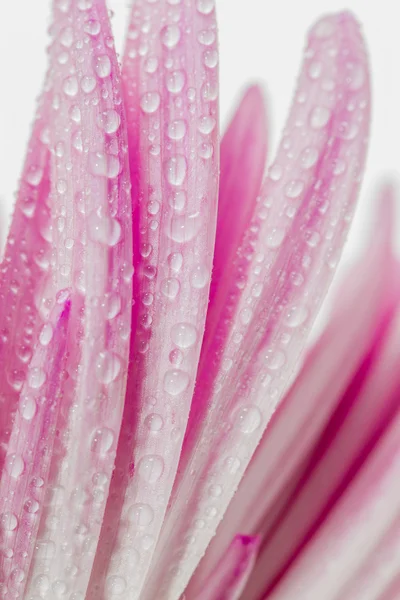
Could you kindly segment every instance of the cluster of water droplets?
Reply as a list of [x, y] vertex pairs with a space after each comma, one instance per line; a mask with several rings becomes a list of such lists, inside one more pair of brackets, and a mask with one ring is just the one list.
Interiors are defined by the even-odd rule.
[[[257, 204], [253, 220], [238, 250], [235, 264], [236, 278], [231, 294], [240, 298], [234, 313], [229, 312], [229, 297], [226, 314], [232, 324], [228, 340], [217, 332], [213, 342], [220, 366], [210, 397], [199, 399], [210, 407], [201, 426], [201, 444], [213, 446], [213, 456], [196, 452], [188, 462], [160, 543], [162, 554], [158, 565], [165, 573], [153, 583], [164, 593], [178, 594], [182, 591], [212, 536], [276, 405], [289, 385], [306, 336], [337, 262], [354, 208], [354, 203], [364, 160], [368, 130], [368, 84], [366, 59], [359, 32], [351, 16], [342, 15], [322, 21], [312, 30], [294, 103], [275, 162], [270, 168]], [[175, 565], [173, 574], [166, 568], [168, 548], [177, 548], [173, 561]], [[194, 504], [184, 505], [185, 499], [195, 487], [198, 494]], [[220, 440], [217, 449], [214, 440]]]

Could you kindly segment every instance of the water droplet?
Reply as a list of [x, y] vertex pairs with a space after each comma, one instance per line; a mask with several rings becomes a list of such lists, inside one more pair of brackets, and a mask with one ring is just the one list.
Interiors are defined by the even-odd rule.
[[83, 92], [87, 94], [91, 93], [96, 87], [97, 83], [95, 78], [91, 76], [84, 76], [81, 80], [80, 85]]
[[164, 390], [172, 396], [176, 396], [184, 392], [187, 388], [190, 382], [190, 378], [188, 374], [181, 370], [175, 369], [167, 371], [164, 377]]
[[300, 158], [302, 167], [306, 169], [313, 167], [316, 163], [319, 157], [319, 153], [317, 149], [313, 147], [308, 147], [303, 151]]
[[181, 211], [185, 208], [187, 201], [187, 197], [186, 193], [182, 190], [177, 191], [173, 192], [169, 198], [169, 203], [172, 208], [177, 211]]
[[200, 230], [202, 222], [199, 214], [185, 216], [187, 215], [177, 216], [172, 218], [167, 233], [168, 237], [174, 241], [180, 243], [186, 243], [192, 241], [196, 237]]
[[273, 165], [272, 165], [269, 171], [269, 178], [274, 181], [279, 181], [281, 178], [283, 174], [283, 169], [280, 165], [276, 164], [275, 164]]
[[56, 184], [56, 188], [58, 193], [62, 195], [65, 194], [68, 188], [66, 180], [62, 179], [59, 179]]
[[69, 76], [64, 80], [63, 85], [63, 92], [69, 97], [74, 97], [77, 95], [78, 91], [78, 81], [76, 77], [74, 76]]
[[14, 568], [16, 569], [13, 569], [10, 576], [12, 581], [15, 585], [17, 585], [23, 582], [25, 578], [25, 573], [22, 569], [18, 568]]
[[286, 360], [285, 354], [281, 351], [276, 351], [268, 358], [267, 362], [267, 366], [272, 370], [277, 370], [279, 369], [285, 364]]
[[106, 427], [96, 430], [93, 436], [91, 444], [91, 450], [95, 453], [103, 456], [112, 448], [114, 441], [114, 434], [112, 430]]
[[243, 433], [247, 434], [251, 433], [255, 431], [260, 427], [262, 419], [260, 411], [257, 406], [251, 405], [241, 407], [235, 416], [235, 422], [239, 430]]
[[123, 577], [117, 576], [112, 576], [107, 578], [106, 585], [107, 593], [113, 596], [118, 596], [122, 595], [125, 591], [127, 586], [126, 581]]
[[197, 339], [197, 331], [195, 327], [189, 323], [182, 322], [174, 325], [171, 330], [171, 338], [174, 344], [180, 348], [185, 349], [191, 347], [196, 343]]
[[230, 456], [225, 459], [224, 464], [225, 467], [228, 473], [232, 475], [235, 475], [238, 471], [241, 465], [241, 461], [236, 457]]
[[111, 154], [107, 154], [99, 152], [94, 152], [89, 154], [89, 164], [92, 174], [94, 175], [107, 177], [111, 179], [117, 177], [120, 171], [120, 164], [119, 160], [117, 156]]
[[39, 503], [35, 500], [33, 499], [29, 499], [25, 502], [24, 506], [24, 510], [29, 513], [32, 514], [33, 514], [37, 513], [40, 507]]
[[158, 455], [147, 455], [142, 458], [139, 462], [138, 467], [138, 473], [143, 479], [149, 483], [153, 483], [157, 482], [160, 478], [163, 472], [164, 468], [164, 462], [162, 458]]
[[109, 76], [111, 72], [112, 65], [109, 56], [105, 55], [99, 55], [94, 58], [93, 66], [96, 73], [99, 78], [105, 78]]
[[80, 123], [81, 121], [81, 113], [80, 108], [76, 105], [75, 105], [71, 107], [69, 114], [70, 118], [76, 123]]
[[214, 484], [209, 487], [209, 492], [210, 496], [216, 498], [221, 496], [223, 492], [223, 488], [222, 486], [217, 484]]
[[214, 10], [215, 6], [215, 0], [197, 0], [196, 5], [197, 10], [202, 14], [207, 15], [211, 13]]
[[162, 281], [161, 286], [161, 291], [163, 295], [171, 300], [175, 299], [178, 294], [180, 289], [180, 285], [179, 281], [175, 278], [167, 278]]
[[116, 132], [119, 128], [121, 122], [119, 114], [115, 110], [112, 109], [101, 112], [98, 118], [98, 124], [100, 128], [104, 130], [107, 134], [111, 134]]
[[164, 423], [163, 419], [160, 414], [152, 413], [146, 417], [145, 422], [146, 427], [151, 431], [156, 432], [160, 431], [163, 427]]
[[93, 0], [78, 0], [78, 1], [77, 5], [79, 10], [84, 11], [86, 11], [92, 8], [93, 4]]
[[197, 38], [199, 42], [203, 45], [208, 46], [210, 46], [215, 42], [216, 38], [215, 32], [211, 29], [207, 29], [199, 32]]
[[170, 139], [177, 141], [183, 139], [186, 134], [187, 128], [185, 120], [174, 120], [168, 124], [167, 130], [167, 134]]
[[121, 310], [121, 298], [118, 294], [114, 293], [112, 293], [108, 299], [107, 304], [107, 319], [110, 320], [114, 319], [120, 312]]
[[45, 372], [41, 369], [37, 367], [34, 367], [29, 370], [28, 375], [28, 385], [33, 389], [38, 389], [43, 386], [46, 380], [46, 376]]
[[361, 88], [365, 81], [366, 74], [363, 65], [356, 63], [350, 62], [346, 64], [347, 77], [346, 79], [350, 90], [355, 91]]
[[7, 455], [5, 462], [5, 467], [7, 472], [11, 477], [16, 479], [23, 473], [25, 466], [24, 462], [21, 456], [16, 454]]
[[205, 66], [209, 68], [214, 68], [217, 66], [218, 62], [218, 54], [216, 50], [208, 50], [204, 52], [203, 58]]
[[320, 129], [326, 126], [329, 121], [331, 117], [331, 112], [328, 108], [320, 106], [316, 106], [311, 112], [310, 117], [310, 123], [312, 128], [316, 129]]
[[334, 33], [335, 29], [335, 25], [330, 18], [324, 18], [317, 23], [314, 28], [313, 32], [317, 38], [323, 38], [330, 37]]
[[183, 263], [183, 258], [182, 254], [178, 253], [171, 253], [168, 258], [168, 263], [171, 269], [176, 273], [177, 273], [181, 270]]
[[213, 144], [203, 143], [199, 145], [199, 154], [201, 158], [208, 159], [212, 157], [213, 153]]
[[142, 97], [140, 103], [141, 109], [146, 113], [150, 114], [156, 112], [160, 105], [161, 98], [159, 92], [146, 92]]
[[303, 324], [306, 320], [308, 316], [308, 311], [306, 307], [302, 306], [292, 307], [288, 313], [285, 320], [288, 326], [294, 328], [299, 326]]
[[15, 514], [11, 512], [6, 512], [0, 515], [0, 528], [4, 530], [5, 531], [13, 531], [17, 528], [18, 524], [18, 520]]
[[184, 72], [179, 70], [175, 70], [167, 75], [166, 80], [166, 87], [170, 93], [177, 94], [181, 92], [185, 84], [185, 77]]
[[44, 172], [43, 171], [40, 167], [32, 166], [28, 169], [28, 170], [25, 177], [27, 182], [33, 187], [37, 187], [41, 182], [42, 181]]
[[289, 182], [285, 188], [285, 193], [288, 198], [290, 198], [294, 199], [299, 197], [303, 191], [304, 189], [304, 183], [300, 180], [293, 180]]
[[178, 43], [180, 39], [181, 35], [180, 29], [177, 25], [173, 24], [174, 25], [168, 25], [164, 27], [161, 31], [161, 38], [162, 44], [166, 47], [170, 49], [174, 48]]
[[155, 73], [158, 67], [158, 60], [157, 58], [152, 56], [152, 57], [147, 58], [145, 62], [144, 68], [147, 73], [151, 74]]
[[196, 265], [193, 269], [191, 273], [190, 280], [192, 287], [196, 289], [202, 289], [208, 284], [209, 280], [209, 272], [207, 268], [203, 265]]
[[266, 244], [268, 248], [273, 249], [280, 247], [285, 237], [285, 230], [283, 229], [273, 228], [269, 233], [266, 240]]
[[74, 33], [72, 27], [66, 27], [60, 32], [59, 37], [60, 44], [69, 49], [72, 45], [74, 40]]
[[96, 370], [99, 381], [107, 385], [114, 381], [118, 376], [120, 372], [121, 368], [121, 361], [117, 355], [107, 350], [103, 350], [105, 351], [99, 353], [96, 362]]
[[308, 70], [309, 77], [314, 80], [318, 79], [320, 76], [322, 72], [322, 66], [321, 62], [316, 61], [310, 63]]
[[37, 407], [36, 402], [34, 398], [30, 396], [23, 396], [20, 401], [20, 405], [19, 408], [21, 415], [24, 419], [28, 421], [32, 420], [36, 413]]
[[165, 170], [166, 177], [169, 183], [174, 186], [179, 186], [183, 184], [185, 180], [187, 171], [187, 165], [186, 158], [182, 155], [176, 155], [167, 160], [164, 166]]
[[121, 224], [115, 219], [98, 213], [98, 211], [93, 211], [88, 218], [88, 229], [89, 235], [92, 241], [98, 242], [111, 247], [115, 246], [121, 239]]
[[131, 506], [128, 510], [128, 517], [129, 521], [141, 527], [145, 527], [151, 524], [154, 518], [154, 512], [152, 508], [148, 504], [138, 503]]
[[210, 116], [206, 115], [199, 118], [198, 129], [202, 134], [207, 135], [211, 133], [214, 129], [216, 125], [216, 119]]
[[90, 19], [85, 23], [84, 27], [84, 31], [90, 35], [92, 36], [96, 36], [100, 33], [101, 29], [100, 23], [96, 20], [92, 19]]

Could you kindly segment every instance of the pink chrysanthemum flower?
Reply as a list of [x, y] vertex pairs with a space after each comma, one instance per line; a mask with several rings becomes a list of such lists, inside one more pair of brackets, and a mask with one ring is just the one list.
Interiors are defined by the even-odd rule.
[[120, 74], [105, 0], [55, 0], [48, 72], [38, 107], [1, 270], [0, 307], [0, 598], [4, 600], [179, 600], [395, 600], [400, 593], [399, 432], [399, 333], [397, 265], [390, 246], [393, 194], [390, 187], [382, 189], [376, 239], [343, 285], [326, 330], [301, 364], [308, 337], [339, 260], [353, 214], [364, 165], [369, 129], [369, 72], [364, 43], [356, 21], [348, 12], [323, 18], [311, 30], [295, 97], [277, 154], [266, 175], [267, 131], [263, 95], [257, 86], [248, 89], [221, 143], [218, 131], [218, 55], [215, 0], [135, 0]]

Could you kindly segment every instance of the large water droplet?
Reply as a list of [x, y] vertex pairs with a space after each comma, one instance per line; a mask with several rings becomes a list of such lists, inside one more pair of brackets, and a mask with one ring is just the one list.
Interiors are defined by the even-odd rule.
[[112, 109], [101, 112], [98, 118], [98, 123], [100, 128], [104, 130], [107, 134], [111, 134], [116, 132], [119, 128], [121, 122], [119, 114], [115, 110]]
[[192, 287], [196, 289], [202, 289], [208, 284], [209, 280], [209, 272], [206, 266], [199, 264], [194, 267], [191, 273], [190, 280]]
[[20, 401], [20, 405], [19, 407], [21, 415], [24, 419], [28, 421], [32, 420], [36, 413], [37, 407], [36, 402], [34, 398], [30, 396], [23, 396]]
[[13, 531], [17, 528], [18, 524], [18, 520], [15, 514], [11, 512], [6, 512], [0, 515], [0, 529], [2, 529], [5, 531]]
[[178, 243], [186, 243], [193, 240], [199, 232], [202, 224], [199, 214], [191, 216], [184, 215], [173, 217], [170, 223], [170, 225], [167, 231], [168, 237]]
[[164, 424], [163, 417], [162, 419], [161, 415], [155, 413], [151, 413], [151, 414], [147, 416], [145, 420], [145, 424], [147, 428], [148, 429], [153, 432], [157, 432], [161, 430], [163, 428]]
[[178, 294], [180, 289], [180, 285], [179, 281], [175, 278], [165, 278], [161, 283], [161, 291], [164, 296], [171, 300], [175, 299]]
[[110, 58], [106, 55], [99, 55], [94, 58], [93, 65], [96, 73], [99, 78], [105, 78], [109, 76], [111, 72], [112, 67]]
[[167, 160], [164, 166], [165, 170], [166, 177], [169, 183], [174, 186], [179, 186], [183, 184], [185, 180], [187, 171], [187, 165], [186, 158], [182, 155], [176, 155]]
[[183, 139], [186, 133], [187, 129], [186, 122], [183, 120], [174, 120], [168, 124], [167, 130], [167, 134], [170, 139], [177, 141]]
[[146, 113], [150, 114], [156, 112], [160, 105], [161, 98], [159, 92], [146, 92], [142, 97], [140, 103], [141, 109]]
[[216, 125], [216, 121], [214, 117], [207, 115], [200, 117], [198, 125], [198, 130], [205, 135], [207, 135], [211, 133], [214, 129]]
[[36, 389], [40, 389], [38, 388], [42, 387], [46, 380], [46, 376], [45, 372], [41, 369], [37, 367], [34, 367], [29, 370], [28, 375], [28, 384], [31, 388]]
[[64, 80], [63, 85], [63, 92], [69, 97], [74, 97], [77, 95], [78, 91], [78, 81], [76, 77], [74, 76], [69, 76]]
[[161, 38], [162, 44], [166, 47], [170, 49], [174, 48], [178, 43], [180, 39], [181, 35], [180, 29], [177, 25], [173, 24], [172, 25], [168, 25], [164, 27], [161, 31]]
[[121, 368], [121, 361], [117, 355], [107, 350], [103, 350], [105, 351], [99, 353], [96, 362], [96, 371], [99, 381], [105, 384], [109, 384], [117, 378], [120, 372]]
[[177, 369], [167, 371], [164, 377], [164, 390], [172, 396], [176, 396], [182, 393], [186, 390], [188, 386], [190, 381], [190, 376], [184, 371]]
[[316, 106], [311, 112], [310, 117], [310, 124], [313, 129], [320, 129], [326, 126], [329, 121], [331, 116], [331, 112], [328, 108], [320, 106]]
[[207, 15], [209, 14], [214, 10], [215, 6], [215, 0], [197, 0], [196, 5], [197, 10], [202, 14]]
[[171, 330], [171, 338], [174, 344], [183, 349], [189, 348], [195, 344], [197, 339], [197, 330], [194, 326], [189, 323], [182, 322], [174, 325]]
[[107, 177], [111, 179], [117, 177], [120, 171], [120, 164], [119, 160], [117, 156], [111, 154], [107, 154], [100, 152], [94, 152], [89, 154], [89, 163], [90, 169], [93, 175]]
[[185, 84], [185, 76], [183, 71], [179, 70], [175, 70], [167, 75], [166, 80], [166, 86], [169, 92], [174, 93], [172, 94], [177, 94], [181, 92]]
[[164, 462], [161, 456], [157, 455], [147, 455], [142, 458], [139, 462], [138, 467], [138, 472], [141, 477], [146, 481], [150, 483], [154, 483], [159, 480], [163, 472], [164, 468]]
[[43, 169], [39, 168], [41, 167], [31, 166], [28, 170], [25, 177], [27, 182], [33, 187], [37, 187], [41, 182], [42, 181], [44, 172], [43, 173]]
[[145, 527], [151, 524], [154, 518], [154, 512], [152, 508], [148, 504], [138, 503], [131, 506], [128, 510], [128, 517], [129, 521], [140, 527]]
[[16, 479], [23, 473], [25, 466], [23, 458], [17, 454], [11, 454], [7, 456], [5, 462], [5, 467], [7, 472], [11, 477]]
[[257, 406], [251, 405], [241, 407], [235, 416], [235, 422], [239, 430], [246, 434], [252, 433], [259, 428], [262, 419], [260, 411]]
[[96, 430], [92, 438], [91, 447], [92, 451], [97, 454], [104, 456], [112, 447], [114, 440], [114, 434], [112, 430], [106, 427]]
[[98, 211], [93, 211], [88, 218], [88, 230], [90, 238], [94, 241], [111, 247], [116, 245], [121, 240], [121, 224], [115, 219], [98, 213]]

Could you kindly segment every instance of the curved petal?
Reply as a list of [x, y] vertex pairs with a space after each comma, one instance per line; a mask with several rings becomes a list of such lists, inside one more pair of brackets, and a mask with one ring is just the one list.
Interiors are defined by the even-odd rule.
[[116, 580], [120, 582], [127, 598], [146, 597], [142, 590], [163, 521], [176, 472], [193, 391], [206, 316], [216, 223], [218, 182], [218, 81], [215, 10], [212, 2], [156, 3], [139, 0], [134, 4], [124, 60], [124, 89], [127, 108], [135, 234], [138, 246], [135, 259], [134, 298], [134, 321], [135, 337], [132, 341], [127, 397], [114, 474], [103, 529], [101, 542], [88, 597], [97, 598], [100, 590], [112, 588]]
[[[290, 384], [310, 327], [330, 281], [344, 242], [354, 206], [365, 156], [369, 119], [369, 99], [368, 72], [364, 47], [357, 24], [347, 12], [318, 23], [312, 31], [295, 101], [275, 163], [270, 169], [250, 227], [237, 254], [238, 260], [232, 268], [232, 293], [241, 295], [234, 315], [229, 314], [229, 302], [224, 313], [232, 325], [220, 338], [217, 331], [213, 337], [212, 353], [201, 363], [184, 454], [180, 465], [174, 493], [158, 549], [158, 559], [152, 570], [152, 588], [171, 598], [181, 593], [206, 549], [275, 408]], [[253, 261], [247, 279], [241, 286], [240, 277], [241, 263]], [[221, 366], [215, 378], [213, 369], [207, 370], [215, 358]], [[188, 543], [193, 536], [197, 539], [195, 544]]]
[[52, 237], [51, 271], [42, 295], [47, 309], [68, 295], [72, 300], [67, 339], [67, 363], [57, 430], [61, 433], [55, 438], [46, 503], [42, 512], [36, 546], [28, 580], [27, 595], [53, 599], [58, 590], [72, 597], [85, 596], [97, 544], [113, 467], [123, 408], [128, 363], [132, 288], [132, 236], [125, 118], [121, 101], [119, 68], [113, 47], [108, 13], [103, 0], [73, 0], [54, 3], [53, 39], [50, 51], [52, 94], [52, 109], [50, 117], [50, 141], [53, 152], [51, 165]]

